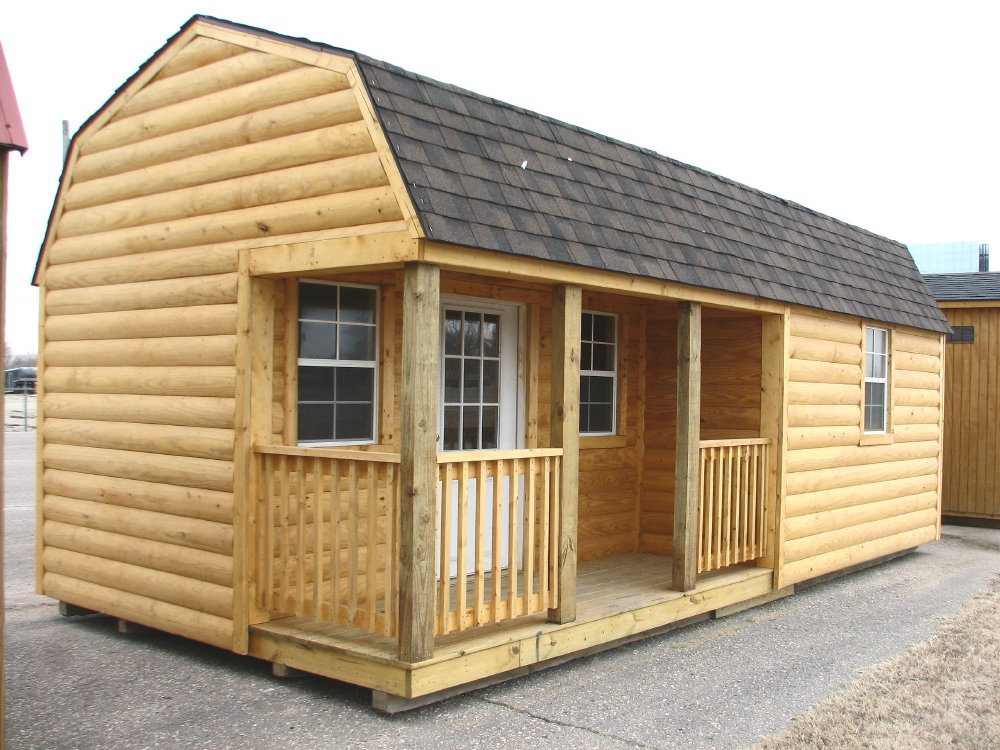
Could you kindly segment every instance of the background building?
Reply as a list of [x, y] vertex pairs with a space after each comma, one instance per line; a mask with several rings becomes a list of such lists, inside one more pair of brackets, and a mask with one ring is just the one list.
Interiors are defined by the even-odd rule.
[[963, 273], [989, 270], [989, 244], [969, 241], [963, 242], [913, 244], [907, 245], [921, 273]]

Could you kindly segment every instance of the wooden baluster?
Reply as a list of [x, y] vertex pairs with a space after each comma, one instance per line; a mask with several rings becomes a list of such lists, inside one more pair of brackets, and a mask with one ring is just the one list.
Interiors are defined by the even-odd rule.
[[771, 449], [771, 445], [763, 445], [761, 449], [760, 474], [760, 506], [758, 522], [759, 556], [767, 554], [766, 544], [767, 538], [765, 531], [766, 517], [765, 507], [766, 501], [769, 496], [769, 490], [768, 483], [769, 473], [768, 468], [770, 460], [768, 453]]
[[724, 519], [725, 471], [724, 452], [722, 448], [714, 448], [713, 457], [716, 473], [715, 522], [715, 536], [713, 543], [715, 552], [714, 556], [713, 569], [722, 568], [723, 550], [722, 546], [724, 534], [722, 530]]
[[485, 462], [478, 460], [477, 465], [476, 505], [475, 574], [474, 607], [474, 623], [479, 626], [488, 620], [483, 616], [486, 605], [485, 594], [485, 579], [486, 563], [485, 559], [486, 539], [486, 517], [487, 513], [486, 500], [486, 491], [487, 471]]
[[280, 579], [278, 609], [284, 612], [288, 610], [287, 599], [290, 586], [289, 579], [290, 550], [289, 529], [289, 480], [288, 461], [286, 456], [281, 456], [278, 467], [280, 488], [279, 493], [280, 548], [281, 552], [279, 559], [280, 571]]
[[450, 587], [451, 583], [450, 566], [451, 499], [453, 463], [446, 463], [441, 466], [441, 495], [438, 514], [440, 551], [439, 556], [439, 594], [437, 598], [437, 605], [438, 625], [436, 631], [439, 635], [447, 633], [450, 607]]
[[705, 470], [707, 474], [706, 480], [708, 485], [706, 505], [705, 560], [705, 571], [713, 570], [713, 560], [715, 525], [716, 490], [714, 448], [706, 448], [704, 452]]
[[527, 614], [535, 611], [533, 600], [534, 594], [535, 535], [536, 521], [535, 515], [536, 495], [536, 461], [533, 457], [526, 460], [525, 481], [526, 496], [524, 513], [521, 515], [524, 520], [523, 543], [524, 569], [523, 584], [524, 596], [524, 604], [523, 613]]
[[551, 477], [549, 531], [549, 565], [551, 570], [550, 581], [550, 608], [556, 607], [559, 601], [560, 592], [559, 585], [560, 578], [559, 553], [560, 527], [562, 495], [561, 491], [562, 483], [562, 455], [553, 462], [553, 469]]
[[306, 488], [306, 482], [303, 456], [297, 456], [294, 461], [296, 477], [296, 505], [295, 512], [296, 524], [295, 533], [296, 555], [296, 605], [294, 613], [298, 616], [304, 616], [306, 610], [305, 603], [306, 588], [305, 584], [307, 547], [305, 494]]
[[264, 573], [261, 580], [262, 589], [264, 596], [263, 608], [268, 611], [274, 610], [274, 596], [275, 582], [274, 559], [277, 553], [275, 536], [276, 508], [274, 466], [275, 457], [271, 455], [261, 454], [260, 458], [263, 466], [264, 474], [263, 489], [266, 508], [261, 517], [264, 525], [265, 542], [264, 547]]
[[349, 487], [349, 495], [348, 512], [349, 516], [347, 549], [349, 572], [348, 597], [348, 622], [352, 627], [356, 626], [356, 621], [358, 605], [358, 577], [359, 559], [361, 547], [359, 536], [359, 493], [358, 462], [351, 459], [348, 463]]
[[545, 456], [542, 460], [542, 475], [540, 479], [542, 492], [541, 507], [539, 517], [540, 522], [539, 537], [540, 548], [538, 561], [539, 575], [539, 593], [541, 600], [540, 606], [544, 609], [552, 606], [549, 594], [549, 570], [550, 566], [549, 555], [550, 516], [551, 478], [551, 467], [554, 459]]
[[470, 471], [469, 462], [463, 461], [460, 467], [457, 516], [458, 532], [456, 590], [457, 604], [456, 602], [457, 622], [456, 627], [459, 631], [469, 626], [466, 621], [467, 611], [467, 584], [468, 526], [468, 487], [470, 479]]
[[517, 554], [519, 489], [519, 468], [520, 462], [516, 459], [510, 459], [509, 463], [508, 490], [508, 617], [513, 618], [518, 616], [519, 612], [518, 591], [518, 558]]
[[734, 511], [733, 534], [733, 556], [732, 563], [741, 563], [745, 554], [743, 543], [743, 530], [745, 526], [745, 511], [743, 495], [745, 485], [743, 472], [744, 468], [743, 446], [737, 446], [733, 449], [735, 466], [734, 477]]
[[312, 471], [312, 480], [313, 556], [312, 617], [316, 619], [322, 619], [324, 557], [323, 538], [324, 519], [321, 500], [322, 490], [323, 460], [317, 457], [313, 457], [310, 463]]
[[699, 494], [698, 520], [697, 573], [705, 571], [705, 562], [704, 558], [706, 523], [706, 507], [707, 501], [706, 492], [707, 488], [706, 477], [705, 449], [699, 449]]
[[754, 559], [759, 556], [757, 530], [758, 504], [759, 470], [759, 458], [762, 446], [756, 445], [753, 450], [748, 460], [748, 472], [750, 484], [749, 491], [749, 503], [750, 507], [748, 525], [750, 558]]
[[341, 483], [342, 471], [342, 462], [338, 459], [333, 459], [331, 463], [330, 473], [331, 477], [330, 502], [331, 506], [331, 611], [330, 620], [335, 623], [343, 623], [340, 613], [341, 599], [341, 586], [343, 578], [343, 567], [341, 561], [341, 527], [342, 491]]
[[378, 531], [377, 527], [379, 514], [377, 505], [378, 491], [376, 469], [376, 464], [370, 460], [366, 461], [367, 499], [367, 559], [365, 589], [365, 604], [367, 611], [367, 628], [369, 632], [376, 632], [377, 566], [379, 558]]
[[502, 550], [502, 490], [503, 460], [494, 460], [493, 465], [493, 480], [491, 497], [493, 518], [492, 537], [492, 622], [498, 622], [501, 618]]
[[394, 576], [397, 568], [395, 551], [397, 542], [397, 532], [396, 515], [397, 511], [396, 490], [396, 466], [390, 462], [383, 465], [386, 514], [386, 521], [384, 566], [384, 592], [383, 607], [384, 613], [383, 634], [390, 637], [396, 633], [395, 620], [395, 610], [394, 605], [397, 593], [394, 580]]

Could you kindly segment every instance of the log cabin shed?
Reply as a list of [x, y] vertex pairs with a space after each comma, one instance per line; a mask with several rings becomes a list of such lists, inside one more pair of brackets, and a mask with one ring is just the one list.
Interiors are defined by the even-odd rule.
[[694, 618], [724, 613], [790, 593], [795, 584], [914, 548], [939, 536], [944, 318], [903, 245], [685, 164], [341, 49], [196, 15], [75, 135], [36, 271], [43, 302], [37, 581], [39, 590], [73, 608], [91, 609], [298, 669], [370, 687], [379, 708], [396, 711]]
[[991, 525], [1000, 524], [1000, 365], [1000, 273], [977, 272], [969, 273], [927, 274], [925, 279], [952, 327], [946, 343], [946, 367], [949, 374], [944, 395], [945, 419], [942, 512], [950, 521], [984, 520]]

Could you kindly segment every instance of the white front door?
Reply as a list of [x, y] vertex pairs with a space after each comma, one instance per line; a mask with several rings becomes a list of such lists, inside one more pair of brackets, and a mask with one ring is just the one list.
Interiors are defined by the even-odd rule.
[[[439, 451], [482, 451], [516, 449], [523, 444], [523, 419], [521, 414], [518, 363], [519, 310], [517, 306], [482, 300], [445, 297], [442, 302], [441, 407], [439, 417]], [[495, 491], [500, 490], [503, 506], [501, 516], [504, 520], [500, 553], [502, 567], [509, 566], [509, 480], [505, 478], [501, 487], [493, 488], [494, 479], [486, 480], [487, 506], [491, 507]], [[451, 504], [451, 576], [457, 573], [458, 541], [458, 480], [443, 494]], [[467, 488], [467, 539], [475, 538], [475, 515], [476, 479], [471, 479]], [[493, 567], [492, 534], [492, 514], [486, 516], [486, 539], [485, 564], [488, 570]], [[475, 549], [468, 545], [465, 570], [472, 571], [475, 566]]]

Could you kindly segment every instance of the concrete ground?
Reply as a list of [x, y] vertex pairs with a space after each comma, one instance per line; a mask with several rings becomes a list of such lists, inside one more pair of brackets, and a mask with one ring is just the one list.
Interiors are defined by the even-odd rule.
[[463, 748], [623, 750], [627, 748], [739, 749], [782, 729], [787, 722], [851, 679], [856, 670], [899, 653], [933, 633], [937, 618], [951, 614], [983, 588], [986, 580], [1000, 571], [1000, 530], [946, 526], [943, 541], [925, 545], [912, 555], [801, 591], [791, 597], [717, 621], [710, 621], [622, 647], [396, 717], [378, 715], [369, 708], [370, 693], [358, 687], [310, 676], [276, 680], [268, 664], [155, 631], [120, 636], [111, 617], [60, 618], [54, 601], [33, 594], [33, 433], [7, 433], [7, 734], [9, 748], [213, 748], [337, 748]]

